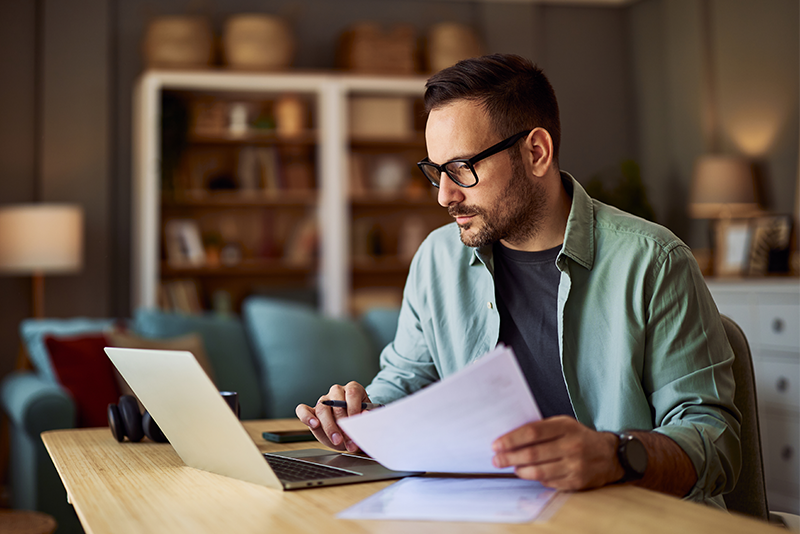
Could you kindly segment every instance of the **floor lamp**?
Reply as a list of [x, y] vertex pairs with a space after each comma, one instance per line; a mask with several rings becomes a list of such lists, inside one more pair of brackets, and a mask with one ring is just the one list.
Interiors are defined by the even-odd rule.
[[44, 275], [77, 273], [81, 269], [83, 253], [83, 212], [80, 206], [65, 204], [50, 204], [38, 203], [0, 206], [0, 274], [23, 275], [32, 275], [33, 318], [44, 318]]

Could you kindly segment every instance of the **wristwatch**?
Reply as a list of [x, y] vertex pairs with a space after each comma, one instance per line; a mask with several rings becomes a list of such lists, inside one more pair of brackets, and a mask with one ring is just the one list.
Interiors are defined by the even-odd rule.
[[623, 432], [616, 435], [619, 439], [617, 451], [618, 460], [625, 473], [618, 482], [621, 483], [633, 481], [641, 479], [644, 475], [648, 464], [648, 456], [647, 451], [642, 442], [635, 436], [627, 432]]

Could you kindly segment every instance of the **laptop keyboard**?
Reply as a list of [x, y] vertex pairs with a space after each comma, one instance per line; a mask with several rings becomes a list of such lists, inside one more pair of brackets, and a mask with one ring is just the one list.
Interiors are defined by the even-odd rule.
[[323, 479], [335, 478], [349, 476], [361, 476], [361, 473], [314, 463], [297, 459], [268, 454], [264, 454], [264, 456], [279, 479], [290, 482], [294, 482]]

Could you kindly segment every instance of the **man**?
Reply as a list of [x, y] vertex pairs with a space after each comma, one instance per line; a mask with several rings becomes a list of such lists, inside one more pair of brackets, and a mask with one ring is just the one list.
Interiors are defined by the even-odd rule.
[[517, 475], [559, 489], [576, 490], [629, 481], [651, 489], [723, 507], [722, 494], [734, 488], [740, 467], [740, 415], [733, 403], [732, 354], [717, 311], [689, 249], [668, 230], [590, 199], [581, 186], [558, 166], [560, 131], [557, 102], [552, 87], [539, 69], [519, 56], [496, 55], [462, 61], [428, 79], [426, 94], [428, 158], [418, 163], [455, 222], [431, 233], [412, 260], [395, 340], [381, 354], [381, 370], [367, 389], [355, 382], [334, 386], [320, 400], [346, 400], [348, 408], [298, 405], [296, 413], [323, 444], [341, 450], [358, 450], [337, 425], [337, 419], [361, 412], [360, 402], [387, 403], [414, 392], [461, 369], [502, 341], [513, 348], [544, 417], [498, 438], [493, 444], [495, 466], [514, 466]]

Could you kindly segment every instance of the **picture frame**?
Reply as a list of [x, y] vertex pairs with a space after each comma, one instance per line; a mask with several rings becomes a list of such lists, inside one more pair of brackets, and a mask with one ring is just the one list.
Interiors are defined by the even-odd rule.
[[715, 222], [714, 233], [715, 248], [713, 261], [714, 275], [720, 277], [737, 277], [744, 276], [747, 272], [751, 249], [752, 233], [753, 227], [748, 219], [722, 219]]
[[751, 221], [752, 233], [748, 269], [748, 276], [763, 276], [769, 273], [789, 272], [789, 254], [791, 246], [791, 240], [793, 221], [791, 215], [782, 214], [757, 217]]

